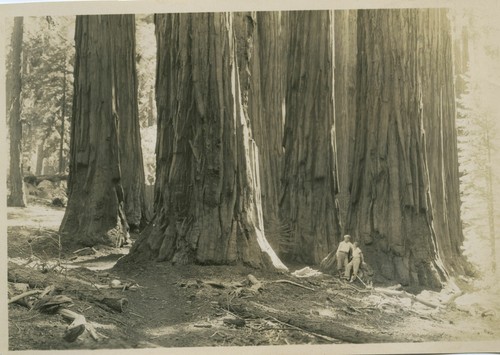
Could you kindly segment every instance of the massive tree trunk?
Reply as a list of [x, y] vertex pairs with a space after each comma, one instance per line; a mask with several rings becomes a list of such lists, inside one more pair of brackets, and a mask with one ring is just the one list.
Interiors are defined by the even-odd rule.
[[131, 228], [143, 227], [148, 220], [146, 203], [144, 195], [145, 181], [141, 143], [137, 96], [138, 84], [136, 71], [135, 30], [135, 20], [133, 15], [127, 16], [114, 16], [112, 24], [115, 31], [112, 39], [113, 69], [113, 76], [115, 92], [115, 107], [118, 117], [119, 145], [121, 177], [121, 182], [124, 193], [124, 210], [128, 223]]
[[193, 262], [204, 264], [219, 264], [242, 263], [256, 267], [271, 267], [286, 268], [279, 260], [269, 245], [264, 235], [260, 197], [258, 149], [251, 137], [246, 115], [242, 104], [233, 30], [232, 15], [227, 13], [212, 13], [208, 14], [168, 14], [155, 16], [158, 56], [157, 87], [158, 127], [157, 144], [157, 172], [155, 190], [155, 217], [131, 250], [130, 258], [166, 260], [181, 264]]
[[9, 120], [9, 133], [10, 149], [9, 172], [8, 182], [9, 184], [9, 195], [7, 201], [7, 206], [18, 207], [26, 207], [26, 200], [23, 187], [22, 168], [22, 137], [21, 108], [21, 84], [22, 54], [23, 28], [23, 17], [16, 17], [14, 20], [14, 25], [11, 42], [12, 53], [10, 66], [7, 77], [7, 116]]
[[338, 185], [338, 193], [336, 197], [339, 213], [339, 220], [341, 227], [345, 233], [347, 213], [350, 195], [350, 184], [352, 172], [352, 157], [355, 143], [356, 101], [357, 25], [357, 10], [339, 10], [334, 12], [334, 24], [335, 68], [334, 72], [335, 84], [334, 88], [335, 102], [335, 150], [337, 167]]
[[[127, 156], [120, 157], [120, 138], [119, 128], [121, 124], [119, 115], [122, 111], [120, 99], [127, 97], [119, 93], [122, 88], [116, 85], [124, 80], [132, 80], [133, 73], [131, 68], [124, 69], [126, 78], [114, 78], [120, 72], [113, 67], [134, 59], [122, 57], [116, 64], [116, 39], [123, 35], [122, 18], [132, 15], [119, 16], [77, 16], [76, 25], [76, 54], [74, 80], [74, 98], [71, 131], [70, 158], [70, 172], [68, 182], [68, 205], [60, 230], [64, 236], [85, 245], [93, 245], [99, 243], [121, 245], [128, 237], [128, 226], [124, 211], [124, 194], [122, 182], [122, 167], [120, 161], [129, 164], [132, 158]], [[140, 149], [138, 146], [129, 149]]]
[[280, 21], [280, 12], [259, 12], [257, 13], [234, 13], [238, 50], [239, 72], [243, 95], [242, 101], [247, 110], [252, 133], [259, 150], [260, 174], [263, 217], [266, 236], [275, 251], [279, 250], [280, 234], [280, 228], [278, 210], [278, 204], [280, 185], [281, 161], [283, 154], [282, 144], [283, 126], [283, 117], [282, 106], [284, 98], [281, 81], [283, 71], [281, 50]]
[[452, 38], [450, 22], [445, 9], [432, 9], [428, 10], [420, 10], [418, 14], [419, 24], [419, 32], [424, 34], [419, 40], [418, 54], [422, 85], [423, 123], [426, 139], [427, 163], [429, 171], [430, 205], [432, 209], [432, 224], [433, 232], [437, 237], [437, 245], [439, 253], [447, 269], [451, 271], [462, 273], [466, 272], [467, 266], [464, 262], [460, 248], [464, 239], [460, 214], [459, 180], [456, 117]]
[[[455, 174], [457, 168], [456, 135], [454, 126], [453, 77], [447, 75], [452, 58], [446, 43], [434, 38], [443, 36], [447, 29], [428, 22], [439, 10], [363, 10], [358, 12], [358, 55], [357, 110], [351, 198], [348, 214], [348, 230], [365, 245], [367, 261], [377, 269], [383, 277], [403, 283], [438, 288], [447, 277], [448, 265], [441, 262], [451, 255], [447, 245], [456, 245], [462, 236], [458, 204], [459, 192]], [[452, 237], [449, 233], [452, 229], [458, 234]], [[435, 83], [430, 83], [430, 78], [438, 78]]]
[[339, 240], [340, 231], [334, 198], [336, 190], [334, 153], [333, 148], [334, 100], [333, 95], [333, 20], [331, 11], [303, 11], [288, 13], [289, 31], [285, 124], [283, 145], [285, 149], [284, 166], [282, 177], [283, 187], [280, 202], [280, 216], [282, 223], [289, 226], [289, 236], [292, 249], [288, 257], [302, 262], [315, 264], [322, 260]]

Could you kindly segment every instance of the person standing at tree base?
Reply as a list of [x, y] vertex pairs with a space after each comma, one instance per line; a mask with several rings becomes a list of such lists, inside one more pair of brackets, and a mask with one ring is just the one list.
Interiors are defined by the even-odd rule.
[[350, 277], [350, 282], [352, 282], [356, 280], [358, 272], [360, 267], [364, 262], [364, 258], [358, 242], [354, 242], [353, 246], [352, 255], [352, 260], [347, 264], [344, 275], [346, 280], [349, 279], [352, 270], [353, 273], [351, 279]]
[[344, 241], [340, 242], [336, 253], [337, 261], [337, 269], [340, 276], [342, 270], [345, 270], [349, 262], [349, 258], [351, 251], [352, 253], [353, 246], [349, 239], [351, 239], [350, 235], [345, 235], [344, 237]]

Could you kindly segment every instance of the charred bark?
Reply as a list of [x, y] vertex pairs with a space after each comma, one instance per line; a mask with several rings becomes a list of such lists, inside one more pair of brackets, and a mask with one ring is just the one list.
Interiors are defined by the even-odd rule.
[[260, 197], [259, 168], [259, 157], [257, 147], [251, 136], [249, 125], [241, 99], [244, 95], [241, 91], [236, 57], [232, 15], [227, 13], [211, 13], [207, 14], [174, 14], [156, 15], [155, 19], [158, 50], [157, 95], [158, 120], [157, 151], [157, 172], [155, 190], [155, 216], [132, 249], [129, 258], [133, 260], [148, 259], [165, 260], [177, 263], [225, 264], [242, 263], [255, 267], [269, 267], [286, 268], [279, 260], [269, 245], [264, 235]]

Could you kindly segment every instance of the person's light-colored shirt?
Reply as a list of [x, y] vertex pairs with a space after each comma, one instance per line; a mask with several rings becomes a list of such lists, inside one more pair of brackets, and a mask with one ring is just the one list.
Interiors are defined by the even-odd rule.
[[353, 246], [351, 242], [347, 242], [343, 241], [339, 244], [337, 252], [343, 252], [347, 253], [351, 250]]
[[362, 252], [360, 248], [358, 247], [357, 247], [353, 249], [352, 257], [355, 258], [362, 258]]

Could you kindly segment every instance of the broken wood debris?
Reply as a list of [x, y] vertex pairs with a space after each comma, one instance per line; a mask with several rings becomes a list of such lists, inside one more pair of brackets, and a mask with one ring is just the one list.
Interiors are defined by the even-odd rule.
[[412, 300], [420, 303], [432, 308], [437, 308], [441, 306], [427, 301], [419, 297], [409, 293], [403, 290], [403, 291], [392, 290], [380, 288], [374, 288], [373, 290], [376, 292], [384, 294], [388, 296], [393, 296], [405, 298], [408, 298]]
[[72, 304], [72, 299], [64, 295], [57, 295], [53, 296], [47, 295], [35, 302], [33, 308], [38, 311], [42, 313], [46, 313], [51, 314], [56, 313], [60, 307]]
[[85, 317], [82, 315], [65, 308], [61, 308], [57, 310], [59, 314], [68, 319], [73, 320], [66, 330], [63, 338], [69, 342], [74, 342], [86, 329], [91, 336], [95, 341], [99, 341], [99, 335], [91, 324], [87, 322]]
[[263, 289], [263, 285], [256, 277], [251, 274], [250, 273], [247, 277], [251, 285], [250, 290], [255, 293], [258, 293], [262, 291]]
[[[246, 286], [244, 282], [230, 282], [232, 283], [209, 280], [207, 281], [196, 281], [196, 283], [192, 281], [184, 282], [178, 285], [181, 287], [186, 287], [195, 286], [199, 287], [200, 284], [208, 285], [215, 288], [222, 289], [232, 289], [231, 294], [236, 297], [247, 297], [245, 293], [243, 292], [243, 288]], [[266, 283], [281, 283], [293, 285], [297, 287], [303, 288], [314, 292], [314, 288], [309, 287], [290, 280], [283, 279], [265, 282], [259, 281], [254, 275], [250, 274], [246, 276], [250, 287], [247, 289], [254, 294], [258, 294], [262, 292]]]
[[8, 304], [10, 304], [18, 301], [25, 298], [31, 296], [41, 293], [43, 291], [37, 290], [30, 290], [32, 291], [28, 291], [13, 297], [8, 301]]

